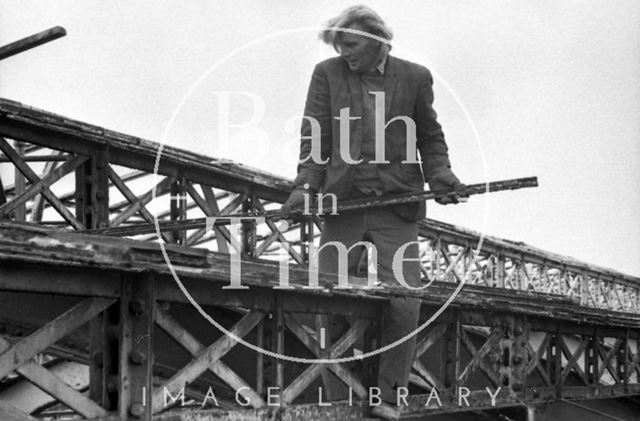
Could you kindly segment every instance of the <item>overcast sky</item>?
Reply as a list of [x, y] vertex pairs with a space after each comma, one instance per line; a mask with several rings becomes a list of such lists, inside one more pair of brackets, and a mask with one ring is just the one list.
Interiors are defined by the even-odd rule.
[[[529, 176], [538, 176], [540, 188], [473, 197], [467, 204], [454, 207], [429, 206], [430, 217], [535, 246], [640, 277], [640, 1], [381, 1], [365, 2], [379, 12], [396, 33], [392, 54], [426, 65], [435, 75], [436, 108], [449, 145], [454, 171], [466, 184]], [[0, 62], [0, 96], [116, 130], [214, 156], [229, 158], [291, 178], [295, 175], [298, 124], [286, 121], [301, 114], [313, 64], [336, 53], [317, 40], [317, 26], [353, 3], [333, 1], [92, 1], [0, 1], [0, 45], [57, 25], [65, 27], [69, 35], [49, 44]], [[264, 101], [264, 112], [254, 129], [233, 129], [227, 145], [220, 135], [220, 94], [223, 90], [248, 92]], [[240, 94], [231, 97], [231, 119], [245, 123], [255, 111], [255, 104]]]

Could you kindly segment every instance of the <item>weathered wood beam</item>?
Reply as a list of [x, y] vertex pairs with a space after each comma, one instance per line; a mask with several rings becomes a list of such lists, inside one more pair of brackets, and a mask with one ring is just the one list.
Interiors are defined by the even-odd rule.
[[51, 28], [0, 47], [0, 60], [2, 60], [12, 56], [52, 41], [65, 36], [67, 31], [62, 27], [56, 26]]

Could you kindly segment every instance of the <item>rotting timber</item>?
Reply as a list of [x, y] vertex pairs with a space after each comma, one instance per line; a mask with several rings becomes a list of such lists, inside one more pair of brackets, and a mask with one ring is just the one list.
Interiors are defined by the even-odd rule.
[[[54, 418], [192, 420], [223, 419], [361, 419], [366, 416], [367, 393], [375, 378], [375, 357], [344, 363], [323, 364], [286, 361], [256, 352], [220, 332], [195, 310], [174, 279], [172, 271], [207, 314], [235, 336], [270, 352], [305, 359], [346, 357], [378, 348], [379, 317], [390, 295], [420, 296], [424, 321], [432, 317], [462, 282], [466, 283], [454, 301], [419, 334], [405, 416], [416, 420], [443, 412], [488, 419], [502, 411], [512, 417], [533, 417], [550, 404], [566, 402], [582, 405], [605, 401], [627, 408], [640, 394], [640, 280], [510, 241], [485, 236], [481, 250], [475, 250], [481, 236], [475, 232], [431, 220], [421, 222], [420, 234], [425, 291], [411, 292], [398, 288], [370, 289], [337, 289], [335, 276], [321, 273], [318, 289], [308, 289], [308, 248], [322, 227], [317, 218], [280, 232], [272, 222], [242, 224], [239, 241], [227, 226], [163, 232], [159, 243], [156, 235], [116, 238], [89, 234], [89, 230], [153, 222], [152, 205], [163, 222], [273, 209], [287, 196], [289, 181], [237, 164], [164, 146], [156, 177], [152, 174], [160, 145], [6, 100], [0, 100], [0, 166], [11, 166], [15, 174], [0, 192], [0, 315], [0, 413], [4, 419]], [[338, 340], [323, 347], [319, 333], [308, 327], [311, 314], [348, 315], [352, 327]], [[352, 389], [353, 400], [327, 403], [321, 393], [321, 370], [330, 370]], [[230, 289], [231, 254], [241, 254], [241, 283], [249, 289]], [[289, 288], [279, 288], [280, 260], [290, 259]], [[360, 285], [367, 280], [352, 278], [351, 284]], [[184, 402], [176, 399], [184, 385]]]

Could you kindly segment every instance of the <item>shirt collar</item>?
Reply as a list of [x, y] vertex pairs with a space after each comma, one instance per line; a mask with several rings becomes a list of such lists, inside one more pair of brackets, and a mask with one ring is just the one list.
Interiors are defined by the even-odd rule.
[[376, 70], [382, 75], [384, 75], [386, 62], [387, 62], [388, 54], [389, 53], [384, 53], [381, 59], [376, 67]]

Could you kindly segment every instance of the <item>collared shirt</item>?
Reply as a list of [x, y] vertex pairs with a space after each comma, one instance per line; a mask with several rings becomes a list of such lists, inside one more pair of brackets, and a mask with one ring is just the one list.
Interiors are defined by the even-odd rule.
[[383, 195], [383, 185], [377, 171], [376, 164], [368, 163], [375, 159], [375, 97], [372, 92], [384, 92], [384, 73], [388, 55], [388, 50], [383, 50], [381, 59], [375, 67], [369, 71], [359, 75], [359, 79], [362, 93], [362, 134], [361, 151], [360, 158], [364, 161], [355, 166], [354, 179], [354, 187], [363, 193], [368, 194], [374, 194], [378, 196]]
[[376, 70], [382, 75], [384, 75], [385, 69], [386, 64], [388, 56], [388, 51], [387, 51], [385, 52], [384, 52], [377, 66], [376, 65]]

